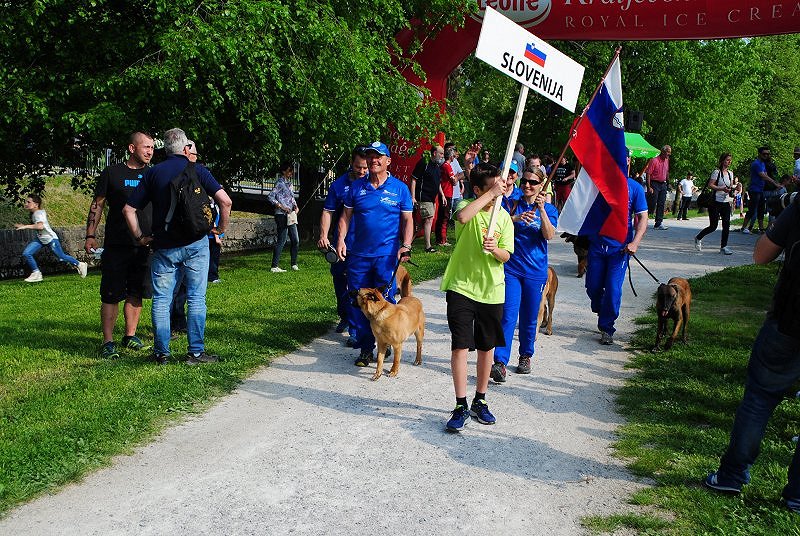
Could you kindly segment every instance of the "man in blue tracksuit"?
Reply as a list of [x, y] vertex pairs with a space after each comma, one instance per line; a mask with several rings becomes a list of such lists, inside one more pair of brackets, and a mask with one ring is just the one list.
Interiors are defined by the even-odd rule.
[[[369, 173], [367, 177], [354, 181], [344, 201], [344, 209], [340, 219], [337, 251], [341, 259], [347, 258], [347, 281], [349, 289], [376, 288], [384, 285], [389, 286], [388, 299], [394, 301], [395, 282], [390, 280], [396, 265], [403, 255], [409, 255], [413, 235], [413, 200], [407, 185], [389, 174], [388, 167], [391, 161], [389, 149], [384, 143], [377, 141], [366, 148], [367, 162]], [[362, 350], [355, 366], [367, 367], [371, 363], [375, 341], [369, 322], [358, 307], [353, 306], [351, 312], [357, 335], [355, 347]], [[348, 248], [346, 241], [351, 218], [355, 227], [355, 235], [352, 245]]]
[[[333, 225], [333, 245], [338, 244], [338, 222], [343, 212], [345, 199], [353, 182], [366, 176], [368, 171], [364, 146], [360, 145], [354, 148], [351, 154], [351, 164], [350, 169], [335, 180], [330, 186], [324, 205], [320, 223], [320, 237], [318, 243], [319, 249], [326, 250], [332, 245], [327, 236], [329, 231]], [[351, 321], [350, 306], [346, 274], [347, 270], [347, 260], [331, 264], [330, 269], [333, 280], [334, 290], [337, 301], [337, 312], [341, 320], [336, 328], [336, 333], [342, 333], [347, 327], [349, 335], [347, 345], [352, 346], [356, 341], [356, 330], [354, 325]], [[352, 221], [344, 241], [348, 249], [352, 248], [355, 233]]]
[[622, 289], [630, 255], [635, 253], [647, 229], [647, 204], [645, 194], [641, 185], [628, 177], [628, 231], [625, 244], [623, 244], [607, 236], [597, 235], [590, 237], [590, 243], [585, 285], [587, 293], [591, 301], [591, 310], [598, 315], [598, 327], [601, 332], [601, 344], [609, 345], [613, 343], [614, 323], [619, 316], [622, 294]]

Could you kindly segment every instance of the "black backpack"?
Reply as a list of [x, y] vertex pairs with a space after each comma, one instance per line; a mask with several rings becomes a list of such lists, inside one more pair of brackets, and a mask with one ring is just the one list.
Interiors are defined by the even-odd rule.
[[171, 239], [180, 242], [191, 243], [208, 234], [214, 225], [214, 213], [211, 200], [198, 179], [194, 162], [189, 162], [182, 172], [170, 182], [170, 207], [165, 220], [165, 230]]
[[784, 249], [785, 253], [784, 262], [776, 286], [774, 296], [774, 315], [778, 323], [778, 330], [785, 335], [800, 339], [800, 198], [799, 194], [794, 199], [795, 221], [793, 228], [794, 232], [789, 234], [789, 242]]

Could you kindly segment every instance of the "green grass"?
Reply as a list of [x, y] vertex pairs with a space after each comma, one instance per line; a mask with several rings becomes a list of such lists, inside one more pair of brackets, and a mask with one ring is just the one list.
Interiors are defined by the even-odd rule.
[[[100, 340], [99, 317], [99, 273], [93, 272], [83, 281], [73, 274], [49, 277], [34, 286], [17, 280], [0, 282], [0, 514], [20, 503], [72, 481], [109, 462], [113, 455], [128, 452], [183, 415], [203, 410], [213, 399], [230, 391], [253, 370], [325, 333], [336, 319], [332, 285], [327, 263], [315, 249], [303, 248], [299, 257], [300, 273], [269, 274], [271, 252], [222, 258], [221, 284], [208, 286], [207, 348], [227, 358], [223, 363], [193, 367], [173, 363], [159, 368], [141, 356], [126, 352], [119, 361], [103, 361], [96, 356]], [[416, 266], [408, 269], [416, 282], [441, 275], [449, 257], [446, 253], [415, 255]], [[152, 341], [149, 302], [145, 304], [139, 334]], [[173, 341], [171, 350], [175, 356], [186, 352], [186, 340]]]
[[742, 395], [749, 352], [770, 300], [777, 270], [774, 265], [731, 268], [692, 280], [693, 298], [688, 345], [678, 343], [671, 351], [654, 354], [649, 352], [655, 340], [656, 317], [653, 311], [637, 320], [641, 326], [633, 340], [635, 352], [629, 365], [637, 372], [618, 393], [618, 403], [627, 423], [619, 431], [619, 439], [615, 446], [619, 455], [629, 460], [633, 473], [654, 480], [657, 484], [633, 495], [632, 504], [672, 512], [673, 520], [652, 524], [651, 517], [637, 514], [586, 519], [584, 524], [596, 531], [608, 531], [623, 526], [645, 534], [800, 535], [798, 516], [783, 509], [779, 501], [788, 466], [795, 447], [792, 438], [800, 429], [800, 402], [793, 399], [781, 404], [771, 419], [759, 458], [752, 469], [752, 481], [738, 498], [725, 497], [700, 487], [701, 480], [718, 466], [719, 458], [726, 448], [734, 414]]
[[[61, 227], [85, 224], [89, 207], [94, 196], [72, 189], [71, 175], [60, 175], [48, 178], [43, 197], [43, 208], [47, 211], [49, 223], [54, 227]], [[30, 223], [30, 213], [22, 207], [21, 203], [11, 202], [0, 197], [0, 229], [13, 229], [15, 223]], [[260, 216], [249, 213], [233, 211], [232, 216], [245, 218]]]

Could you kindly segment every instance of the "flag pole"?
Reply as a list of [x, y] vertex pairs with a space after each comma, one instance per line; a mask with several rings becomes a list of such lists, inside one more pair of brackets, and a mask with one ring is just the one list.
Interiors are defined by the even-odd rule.
[[[507, 179], [515, 145], [517, 141], [528, 93], [528, 86], [521, 85], [519, 96], [512, 124], [511, 132], [509, 137], [502, 170], [501, 179], [505, 183]], [[502, 210], [502, 195], [496, 198], [494, 203], [486, 236], [493, 236], [500, 210]], [[517, 174], [521, 175], [523, 170], [519, 170]], [[488, 254], [490, 252], [483, 250]]]
[[542, 192], [546, 191], [554, 176], [557, 168], [565, 154], [579, 126], [584, 118], [586, 113], [590, 107], [600, 90], [614, 63], [620, 55], [622, 47], [620, 44], [616, 49], [614, 55], [601, 79], [588, 102], [577, 120], [571, 128], [569, 138], [562, 150], [558, 158], [554, 164], [548, 177], [542, 188]]

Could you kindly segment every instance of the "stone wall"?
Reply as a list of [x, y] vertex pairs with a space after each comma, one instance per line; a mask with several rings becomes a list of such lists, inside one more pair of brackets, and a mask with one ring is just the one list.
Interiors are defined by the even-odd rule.
[[[222, 254], [271, 248], [275, 244], [276, 232], [274, 220], [271, 216], [254, 219], [235, 218], [231, 220], [222, 245]], [[29, 270], [21, 256], [26, 245], [36, 236], [36, 232], [31, 230], [0, 230], [0, 279], [27, 277]], [[53, 227], [61, 240], [61, 245], [65, 252], [93, 266], [100, 263], [91, 255], [87, 255], [83, 249], [85, 232], [85, 226], [75, 226], [71, 227]], [[44, 274], [70, 271], [72, 269], [58, 260], [49, 248], [44, 248], [36, 256], [37, 263]], [[102, 224], [96, 234], [102, 247], [104, 228]]]

